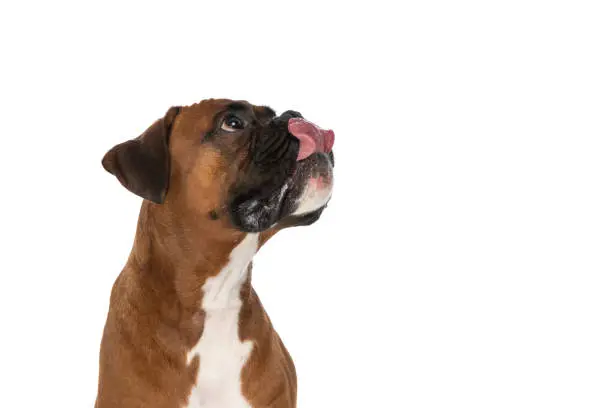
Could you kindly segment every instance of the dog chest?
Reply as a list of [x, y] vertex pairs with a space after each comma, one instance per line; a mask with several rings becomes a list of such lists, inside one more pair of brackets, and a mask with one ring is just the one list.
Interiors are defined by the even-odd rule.
[[252, 348], [252, 342], [239, 340], [239, 316], [242, 303], [240, 296], [240, 289], [247, 276], [249, 264], [258, 247], [258, 234], [247, 234], [243, 241], [235, 247], [230, 255], [228, 263], [216, 276], [207, 279], [204, 285], [202, 306], [205, 313], [204, 329], [201, 338], [188, 355], [188, 364], [196, 355], [199, 360], [199, 369], [195, 384], [192, 390], [187, 408], [200, 408], [225, 407], [250, 408], [241, 391], [241, 371], [249, 356]]

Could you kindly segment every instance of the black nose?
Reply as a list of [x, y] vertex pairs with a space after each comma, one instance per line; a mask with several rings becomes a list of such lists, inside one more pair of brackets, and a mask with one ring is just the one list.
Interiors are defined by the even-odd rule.
[[299, 112], [291, 110], [288, 110], [282, 114], [277, 118], [275, 119], [281, 122], [287, 122], [292, 118], [303, 118], [303, 116]]

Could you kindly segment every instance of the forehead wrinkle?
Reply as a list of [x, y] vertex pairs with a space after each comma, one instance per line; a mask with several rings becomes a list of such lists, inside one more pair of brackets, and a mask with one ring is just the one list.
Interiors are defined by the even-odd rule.
[[274, 110], [267, 106], [256, 106], [255, 108], [255, 112], [258, 118], [260, 119], [269, 120], [273, 119], [276, 115], [276, 113]]
[[232, 101], [226, 106], [226, 110], [237, 111], [252, 112], [252, 106], [249, 104], [243, 101]]

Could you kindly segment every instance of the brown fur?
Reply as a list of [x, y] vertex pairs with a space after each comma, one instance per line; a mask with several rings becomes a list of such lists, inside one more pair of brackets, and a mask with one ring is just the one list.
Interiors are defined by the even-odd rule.
[[[180, 110], [172, 119], [172, 132], [169, 140], [170, 170], [169, 186], [162, 205], [143, 200], [132, 251], [124, 268], [113, 286], [107, 320], [101, 344], [99, 386], [95, 408], [176, 408], [185, 406], [196, 379], [199, 362], [197, 356], [187, 365], [187, 354], [205, 331], [201, 288], [207, 278], [216, 275], [227, 262], [230, 253], [246, 234], [231, 227], [224, 205], [227, 184], [237, 176], [240, 160], [246, 153], [244, 146], [232, 145], [218, 147], [201, 144], [201, 138], [213, 127], [213, 117], [231, 101], [209, 100]], [[296, 400], [296, 377], [292, 361], [270, 321], [251, 285], [250, 276], [241, 289], [243, 304], [239, 319], [239, 337], [253, 342], [252, 352], [242, 372], [243, 394], [253, 407], [294, 407]], [[221, 149], [231, 149], [238, 160], [229, 163]], [[261, 245], [277, 231], [273, 230], [261, 235]]]

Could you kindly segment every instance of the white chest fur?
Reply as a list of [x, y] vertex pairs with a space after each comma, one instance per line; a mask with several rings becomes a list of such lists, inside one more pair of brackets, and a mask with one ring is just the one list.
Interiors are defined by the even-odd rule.
[[195, 355], [199, 356], [199, 372], [188, 403], [187, 408], [250, 408], [241, 391], [241, 370], [248, 358], [252, 348], [252, 343], [239, 341], [238, 322], [241, 305], [240, 289], [247, 276], [248, 266], [258, 248], [258, 234], [247, 234], [243, 241], [234, 248], [226, 265], [217, 276], [207, 279], [203, 287], [203, 308], [205, 312], [204, 331], [199, 341], [188, 355], [188, 364]]

